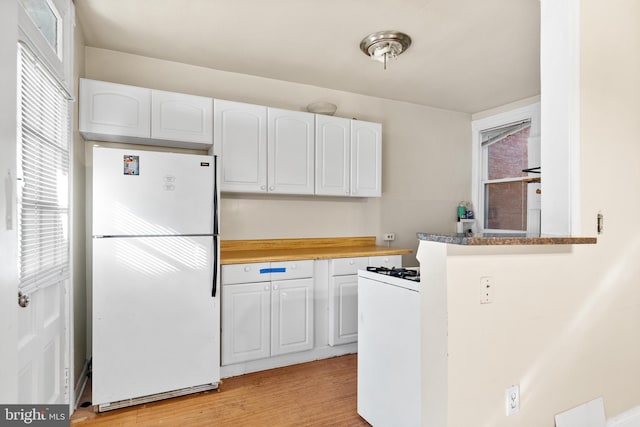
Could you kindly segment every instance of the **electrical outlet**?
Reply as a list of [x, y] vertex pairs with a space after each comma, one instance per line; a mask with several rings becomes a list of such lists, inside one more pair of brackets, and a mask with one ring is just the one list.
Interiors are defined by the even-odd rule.
[[395, 233], [384, 233], [383, 238], [384, 241], [394, 241], [395, 239]]
[[510, 416], [518, 412], [520, 404], [520, 398], [519, 387], [516, 383], [516, 385], [509, 386], [505, 391], [506, 416]]
[[480, 277], [480, 304], [487, 304], [493, 302], [493, 277]]

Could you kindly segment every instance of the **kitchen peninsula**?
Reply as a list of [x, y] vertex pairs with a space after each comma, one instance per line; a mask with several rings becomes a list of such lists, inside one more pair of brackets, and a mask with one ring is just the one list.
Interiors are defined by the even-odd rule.
[[[421, 350], [422, 418], [424, 425], [475, 425], [478, 419], [495, 419], [505, 417], [505, 389], [512, 385], [519, 385], [521, 412], [532, 411], [521, 415], [526, 419], [536, 418], [535, 407], [545, 405], [550, 401], [541, 391], [558, 385], [545, 383], [557, 373], [558, 378], [564, 374], [563, 363], [570, 365], [574, 338], [575, 319], [566, 319], [564, 296], [569, 288], [576, 288], [575, 298], [579, 298], [580, 281], [576, 279], [576, 267], [568, 262], [571, 253], [578, 251], [592, 253], [596, 237], [561, 237], [520, 234], [476, 234], [469, 236], [457, 234], [417, 233], [419, 244], [417, 255], [421, 270], [421, 307], [422, 311]], [[467, 411], [450, 411], [465, 404]], [[481, 286], [490, 283], [489, 296]], [[560, 292], [558, 282], [564, 287]], [[546, 379], [540, 380], [544, 371]]]

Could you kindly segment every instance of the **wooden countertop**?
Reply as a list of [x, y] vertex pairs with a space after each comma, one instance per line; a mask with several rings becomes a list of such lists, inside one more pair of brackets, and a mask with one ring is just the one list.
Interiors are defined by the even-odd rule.
[[398, 248], [382, 246], [376, 246], [376, 238], [371, 236], [363, 237], [331, 238], [272, 239], [256, 240], [221, 240], [220, 264], [235, 264], [259, 262], [284, 261], [310, 259], [325, 259], [372, 256], [397, 255], [413, 253], [411, 249]]

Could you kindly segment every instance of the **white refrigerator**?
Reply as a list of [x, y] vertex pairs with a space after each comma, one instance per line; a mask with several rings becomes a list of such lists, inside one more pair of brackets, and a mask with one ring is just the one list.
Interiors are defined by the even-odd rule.
[[93, 241], [92, 308], [93, 312], [92, 399], [100, 411], [216, 388], [220, 380], [220, 303], [219, 294], [218, 189], [216, 183], [216, 157], [209, 156], [95, 147], [93, 151], [93, 214], [92, 229]]

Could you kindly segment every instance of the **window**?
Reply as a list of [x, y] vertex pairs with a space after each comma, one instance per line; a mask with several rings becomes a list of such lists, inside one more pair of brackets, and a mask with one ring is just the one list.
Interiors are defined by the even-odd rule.
[[18, 114], [18, 175], [20, 180], [18, 208], [19, 212], [19, 260], [20, 288], [24, 293], [68, 279], [70, 246], [69, 233], [69, 108], [67, 95], [43, 65], [27, 47], [21, 43], [17, 46], [19, 51]]
[[51, 4], [49, 0], [19, 0], [27, 14], [41, 33], [52, 49], [57, 54], [58, 58], [62, 58], [61, 40], [62, 36], [61, 25], [61, 18], [56, 8]]
[[487, 232], [517, 232], [540, 233], [540, 171], [539, 103], [535, 105], [473, 122], [474, 138], [474, 156], [478, 164], [475, 178], [476, 196], [474, 202], [477, 211], [478, 229]]

